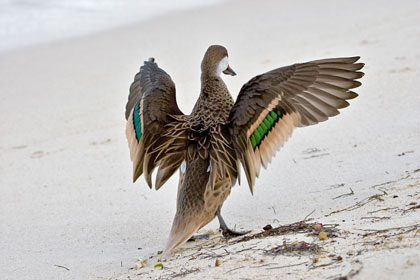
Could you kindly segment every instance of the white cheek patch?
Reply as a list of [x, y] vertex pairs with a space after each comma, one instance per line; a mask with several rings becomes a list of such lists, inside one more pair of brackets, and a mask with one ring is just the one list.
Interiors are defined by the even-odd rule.
[[219, 63], [217, 69], [216, 73], [218, 77], [219, 76], [220, 76], [223, 71], [227, 69], [228, 65], [229, 65], [228, 58], [226, 55]]

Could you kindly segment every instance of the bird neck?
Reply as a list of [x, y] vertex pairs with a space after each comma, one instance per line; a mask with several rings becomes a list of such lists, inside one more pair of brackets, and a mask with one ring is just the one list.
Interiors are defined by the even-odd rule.
[[212, 76], [202, 75], [201, 80], [201, 93], [209, 96], [212, 95], [220, 93], [228, 92], [227, 86], [221, 78], [220, 76]]

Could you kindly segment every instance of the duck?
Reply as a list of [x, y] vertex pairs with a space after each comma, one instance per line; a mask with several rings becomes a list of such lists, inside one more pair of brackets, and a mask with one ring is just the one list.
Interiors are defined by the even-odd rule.
[[126, 135], [133, 165], [133, 183], [142, 175], [149, 187], [153, 188], [152, 175], [156, 168], [155, 190], [159, 190], [175, 172], [179, 170], [179, 179], [177, 195], [176, 211], [164, 253], [168, 253], [188, 240], [200, 229], [217, 217], [222, 231], [224, 235], [241, 235], [247, 233], [231, 230], [221, 215], [222, 206], [236, 182], [241, 183], [240, 169], [243, 168], [251, 194], [262, 167], [267, 168], [276, 153], [291, 135], [295, 128], [314, 125], [339, 114], [339, 110], [348, 106], [349, 100], [359, 96], [353, 90], [361, 85], [360, 78], [365, 74], [360, 71], [365, 65], [359, 62], [360, 56], [320, 59], [278, 68], [256, 76], [243, 85], [235, 101], [222, 78], [222, 74], [236, 76], [235, 71], [231, 68], [227, 49], [220, 45], [212, 45], [207, 50], [201, 63], [201, 86], [200, 93], [191, 113], [187, 115], [182, 112], [177, 105], [175, 84], [169, 75], [151, 58], [144, 62], [131, 85], [125, 110], [126, 126]]

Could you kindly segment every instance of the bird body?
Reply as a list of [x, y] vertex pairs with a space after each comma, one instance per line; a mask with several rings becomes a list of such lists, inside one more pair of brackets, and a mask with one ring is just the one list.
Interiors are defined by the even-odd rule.
[[221, 46], [215, 45], [208, 48], [201, 65], [201, 91], [197, 101], [190, 115], [184, 115], [176, 105], [175, 86], [169, 75], [164, 71], [151, 59], [142, 66], [131, 87], [126, 109], [127, 126], [126, 131], [133, 167], [133, 181], [143, 174], [149, 186], [152, 187], [151, 175], [158, 166], [155, 188], [159, 189], [176, 170], [180, 170], [177, 200], [177, 208], [170, 235], [165, 251], [168, 252], [185, 242], [199, 229], [207, 224], [217, 216], [223, 231], [236, 233], [228, 229], [221, 215], [221, 208], [240, 175], [240, 165], [244, 169], [251, 192], [259, 174], [261, 165], [266, 168], [274, 155], [291, 134], [295, 127], [315, 124], [339, 113], [337, 109], [349, 106], [346, 100], [358, 96], [349, 89], [360, 86], [360, 82], [354, 80], [362, 77], [364, 73], [357, 71], [363, 67], [363, 63], [355, 63], [359, 57], [326, 59], [279, 68], [255, 77], [243, 86], [235, 102], [221, 77], [221, 73], [236, 75], [229, 65], [227, 50]]

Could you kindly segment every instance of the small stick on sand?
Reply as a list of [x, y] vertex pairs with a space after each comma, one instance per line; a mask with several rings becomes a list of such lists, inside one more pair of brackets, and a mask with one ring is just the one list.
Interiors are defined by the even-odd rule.
[[382, 233], [394, 230], [407, 229], [409, 230], [404, 233], [406, 233], [415, 230], [418, 228], [420, 228], [420, 222], [419, 224], [409, 225], [411, 226], [398, 227], [388, 228], [379, 230], [375, 229], [358, 229], [364, 231], [369, 231], [369, 233], [365, 233], [363, 236], [365, 237], [371, 235], [377, 234], [378, 233]]
[[303, 222], [305, 222], [309, 216], [310, 216], [317, 210], [315, 209], [307, 215], [305, 217], [303, 220]]
[[363, 206], [376, 199], [381, 201], [384, 199], [380, 198], [385, 195], [386, 195], [385, 191], [383, 194], [376, 194], [362, 200], [353, 205], [350, 206], [342, 209], [336, 210], [324, 216], [326, 217], [331, 216], [331, 215], [345, 211], [351, 211], [359, 208]]
[[300, 263], [288, 265], [275, 267], [266, 268], [269, 269], [280, 269], [289, 267], [298, 266], [305, 264], [307, 264], [307, 262], [304, 262]]
[[351, 192], [349, 193], [343, 194], [338, 196], [334, 198], [333, 199], [333, 200], [337, 199], [341, 197], [354, 195], [354, 192], [351, 187], [349, 188]]
[[226, 272], [227, 273], [237, 270], [243, 268], [245, 268], [245, 266], [240, 266], [242, 267], [237, 267]]
[[385, 211], [389, 210], [398, 209], [398, 207], [387, 207], [389, 208], [385, 208], [372, 211], [366, 212], [369, 214], [376, 213], [381, 211]]
[[64, 266], [58, 265], [54, 265], [54, 266], [65, 269], [68, 271], [70, 271], [70, 269]]

